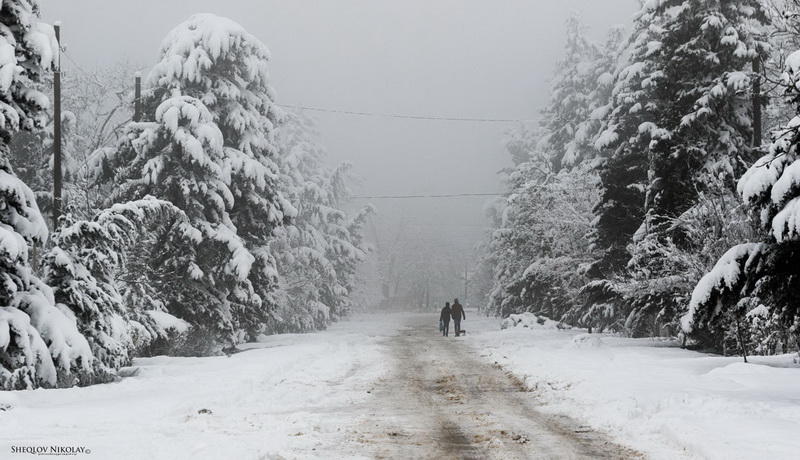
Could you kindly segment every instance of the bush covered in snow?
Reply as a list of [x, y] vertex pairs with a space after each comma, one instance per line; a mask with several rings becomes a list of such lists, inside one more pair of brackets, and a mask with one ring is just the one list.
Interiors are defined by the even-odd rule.
[[[189, 331], [188, 323], [173, 316], [166, 311], [181, 293], [174, 279], [191, 278], [193, 271], [199, 270], [202, 262], [193, 258], [197, 247], [203, 244], [202, 231], [191, 226], [185, 213], [169, 202], [147, 198], [114, 206], [101, 212], [91, 221], [66, 222], [53, 236], [54, 246], [44, 259], [46, 281], [53, 287], [56, 301], [78, 319], [80, 330], [88, 340], [95, 358], [95, 381], [112, 380], [118, 368], [129, 365], [134, 354], [145, 354], [155, 342], [168, 339], [173, 343], [172, 352], [179, 348], [178, 336]], [[184, 254], [183, 260], [162, 260], [158, 254], [172, 251]]]

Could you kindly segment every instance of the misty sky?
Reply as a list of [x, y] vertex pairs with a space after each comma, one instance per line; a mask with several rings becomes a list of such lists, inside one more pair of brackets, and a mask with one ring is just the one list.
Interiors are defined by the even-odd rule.
[[[158, 57], [159, 44], [168, 31], [195, 12], [209, 12], [230, 17], [267, 44], [272, 53], [272, 76], [279, 103], [359, 111], [464, 117], [532, 119], [547, 100], [552, 69], [564, 45], [563, 25], [571, 10], [580, 12], [592, 35], [599, 38], [611, 24], [628, 24], [638, 0], [416, 0], [388, 1], [366, 0], [226, 0], [165, 1], [43, 0], [41, 4], [44, 20], [64, 22], [62, 36], [69, 55], [86, 68], [127, 61], [146, 71]], [[356, 194], [417, 194], [503, 191], [496, 171], [509, 164], [503, 148], [503, 134], [511, 125], [404, 120], [310, 113], [315, 119], [333, 161], [350, 161], [363, 181], [354, 188]], [[423, 229], [435, 230], [449, 239], [471, 245], [478, 239], [485, 224], [482, 214], [484, 199], [429, 199], [397, 202], [375, 201], [383, 223], [405, 220]]]

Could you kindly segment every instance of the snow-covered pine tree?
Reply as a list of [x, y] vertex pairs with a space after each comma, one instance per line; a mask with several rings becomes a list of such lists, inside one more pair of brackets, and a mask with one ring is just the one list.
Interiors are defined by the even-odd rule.
[[[642, 63], [631, 64], [627, 61], [619, 62], [627, 54], [625, 49], [638, 45], [625, 42], [622, 28], [616, 27], [610, 31], [597, 59], [592, 74], [595, 81], [590, 107], [589, 117], [580, 124], [570, 149], [579, 152], [587, 152], [577, 158], [596, 156], [594, 172], [598, 176], [601, 186], [601, 198], [594, 211], [596, 215], [593, 232], [594, 247], [599, 250], [599, 258], [590, 266], [587, 275], [600, 280], [585, 286], [587, 307], [594, 312], [581, 314], [584, 322], [595, 316], [602, 323], [612, 322], [613, 303], [604, 303], [615, 296], [608, 296], [615, 291], [612, 283], [604, 283], [602, 279], [611, 276], [623, 267], [629, 257], [626, 248], [631, 236], [641, 223], [645, 169], [640, 147], [630, 145], [619, 140], [629, 138], [635, 131], [633, 120], [646, 106], [641, 89]], [[593, 307], [597, 300], [602, 304], [598, 309]], [[624, 125], [625, 120], [632, 121], [628, 126]]]
[[[274, 103], [275, 95], [269, 84], [268, 64], [271, 55], [264, 44], [232, 20], [210, 14], [197, 14], [175, 27], [164, 39], [160, 52], [161, 58], [147, 78], [150, 111], [177, 93], [199, 99], [209, 110], [222, 135], [224, 157], [220, 165], [233, 197], [230, 221], [254, 258], [249, 276], [252, 285], [261, 300], [258, 307], [235, 308], [233, 313], [238, 327], [252, 335], [257, 333], [275, 307], [272, 294], [277, 284], [275, 262], [268, 246], [274, 230], [294, 214], [294, 208], [281, 196], [278, 185], [277, 147], [275, 141], [276, 130], [283, 113]], [[249, 295], [243, 291], [237, 295]]]
[[337, 276], [337, 284], [328, 288], [326, 294], [334, 306], [333, 313], [335, 318], [341, 317], [349, 312], [352, 306], [352, 296], [355, 290], [357, 271], [359, 264], [363, 262], [366, 255], [366, 248], [363, 242], [363, 231], [369, 216], [375, 211], [371, 204], [361, 208], [349, 216], [344, 210], [345, 201], [350, 197], [350, 191], [348, 185], [348, 180], [351, 176], [349, 164], [342, 164], [328, 174], [326, 183], [329, 194], [329, 201], [326, 208], [321, 209], [320, 215], [325, 217], [325, 231], [328, 241], [328, 258], [333, 261], [333, 266]]
[[589, 104], [590, 94], [596, 85], [591, 70], [591, 63], [599, 57], [599, 49], [584, 36], [585, 29], [577, 15], [571, 15], [566, 24], [567, 38], [563, 57], [558, 61], [550, 102], [544, 110], [541, 124], [544, 134], [540, 140], [539, 149], [546, 156], [551, 159], [553, 170], [557, 171], [561, 169], [564, 162], [571, 164], [585, 155], [580, 150], [583, 146], [576, 141], [578, 125], [589, 118], [590, 109]]
[[318, 216], [315, 211], [325, 199], [321, 166], [324, 153], [313, 139], [313, 128], [309, 119], [300, 114], [289, 113], [279, 131], [278, 137], [281, 178], [281, 188], [285, 196], [297, 205], [297, 216], [290, 225], [276, 231], [277, 236], [271, 243], [272, 252], [277, 254], [277, 266], [279, 273], [279, 288], [276, 294], [279, 306], [268, 327], [270, 332], [305, 331], [324, 328], [331, 318], [331, 306], [323, 302], [321, 292], [324, 286], [335, 282], [336, 274], [331, 261], [326, 258], [327, 241], [319, 228]]
[[613, 76], [623, 36], [621, 28], [615, 27], [609, 33], [605, 43], [598, 45], [588, 40], [584, 35], [584, 28], [577, 16], [572, 16], [567, 22], [567, 39], [563, 57], [558, 63], [550, 102], [542, 112], [541, 131], [543, 133], [537, 149], [551, 159], [553, 170], [557, 172], [564, 168], [568, 169], [576, 166], [585, 160], [596, 158], [598, 151], [593, 144], [601, 127], [600, 120], [608, 113], [613, 86]]
[[[535, 145], [534, 141], [525, 154], [526, 161], [518, 164], [509, 174], [507, 179], [508, 195], [494, 204], [490, 210], [495, 216], [494, 228], [489, 236], [489, 250], [493, 274], [493, 284], [488, 294], [487, 311], [504, 318], [510, 314], [524, 311], [525, 305], [513, 288], [521, 277], [527, 262], [534, 261], [536, 246], [531, 244], [533, 239], [527, 235], [525, 225], [516, 225], [516, 214], [524, 210], [522, 206], [517, 205], [518, 196], [517, 192], [523, 190], [529, 176], [539, 170], [531, 167]], [[544, 171], [548, 171], [552, 165], [548, 158], [538, 164]], [[513, 157], [515, 151], [510, 151]]]
[[707, 180], [706, 172], [730, 181], [748, 158], [752, 133], [751, 76], [752, 62], [768, 58], [768, 48], [764, 28], [767, 18], [760, 2], [753, 0], [720, 1], [716, 0], [660, 1], [657, 7], [646, 8], [640, 20], [651, 26], [641, 39], [648, 42], [645, 52], [633, 58], [653, 60], [655, 70], [648, 75], [651, 101], [660, 105], [639, 128], [639, 134], [649, 141], [647, 216], [647, 230], [656, 229], [692, 206], [703, 181]]
[[[800, 256], [800, 117], [795, 117], [781, 130], [777, 132], [768, 154], [754, 163], [738, 182], [737, 191], [751, 210], [763, 233], [762, 241], [744, 243], [731, 248], [708, 274], [702, 278], [693, 291], [688, 312], [682, 317], [681, 324], [684, 332], [704, 345], [720, 347], [726, 336], [733, 335], [741, 348], [747, 349], [749, 330], [754, 317], [766, 323], [761, 325], [759, 333], [763, 334], [769, 328], [777, 329], [777, 334], [767, 334], [766, 338], [773, 343], [754, 343], [768, 350], [785, 350], [800, 343], [800, 278], [796, 269]], [[800, 52], [795, 52], [787, 58], [784, 76], [788, 94], [796, 107], [800, 107]]]
[[223, 134], [215, 122], [215, 117], [200, 100], [190, 96], [176, 95], [161, 102], [154, 111], [154, 121], [131, 123], [124, 138], [117, 147], [98, 152], [96, 158], [114, 166], [117, 187], [108, 201], [120, 203], [139, 200], [149, 195], [170, 202], [187, 215], [190, 223], [199, 230], [197, 246], [193, 248], [171, 246], [164, 240], [168, 235], [142, 235], [132, 241], [137, 251], [153, 257], [140, 257], [137, 265], [128, 264], [130, 284], [123, 290], [129, 294], [128, 301], [137, 304], [138, 282], [162, 287], [153, 292], [141, 292], [146, 298], [155, 297], [169, 313], [192, 324], [192, 339], [186, 352], [205, 353], [218, 346], [235, 342], [240, 328], [237, 312], [257, 311], [262, 304], [249, 279], [255, 259], [239, 235], [230, 214], [234, 207], [235, 196], [231, 186], [233, 179], [227, 163], [229, 156], [223, 144]]
[[650, 25], [648, 18], [638, 17], [635, 23], [635, 29], [623, 53], [624, 58], [615, 73], [611, 104], [606, 117], [602, 120], [602, 130], [595, 142], [595, 147], [603, 152], [603, 160], [598, 169], [602, 185], [602, 198], [596, 210], [595, 243], [603, 254], [589, 273], [598, 278], [609, 278], [624, 267], [629, 257], [626, 247], [635, 231], [642, 223], [647, 161], [646, 154], [647, 144], [638, 134], [639, 126], [651, 117], [650, 113], [658, 108], [656, 103], [649, 100], [648, 90], [653, 84], [651, 76], [658, 73], [655, 64], [650, 58], [649, 38], [646, 34]]
[[557, 68], [552, 99], [542, 112], [543, 118], [536, 133], [523, 128], [513, 132], [508, 147], [516, 166], [509, 176], [510, 192], [504, 203], [489, 245], [490, 257], [485, 261], [493, 265], [494, 275], [493, 288], [488, 296], [489, 310], [503, 316], [524, 311], [532, 311], [560, 320], [569, 311], [573, 311], [578, 291], [584, 281], [584, 265], [592, 251], [586, 236], [591, 229], [592, 207], [595, 203], [597, 180], [591, 165], [598, 154], [593, 144], [610, 102], [614, 68], [622, 31], [615, 27], [603, 47], [586, 40], [579, 20], [573, 16], [568, 20], [565, 53]]
[[290, 113], [279, 131], [281, 186], [284, 195], [297, 205], [297, 214], [291, 224], [279, 230], [272, 246], [277, 257], [280, 282], [278, 294], [280, 307], [269, 327], [270, 331], [299, 331], [323, 328], [331, 321], [347, 313], [356, 266], [364, 255], [360, 234], [364, 216], [361, 212], [351, 220], [341, 208], [341, 201], [346, 198], [346, 177], [348, 167], [344, 165], [332, 172], [327, 171], [323, 164], [325, 153], [316, 141], [312, 122], [301, 114]]
[[[606, 126], [604, 122], [612, 109], [615, 78], [624, 36], [622, 27], [613, 27], [607, 35], [606, 41], [601, 45], [590, 43], [582, 35], [580, 24], [573, 17], [568, 23], [568, 36], [566, 54], [558, 69], [554, 94], [548, 107], [543, 112], [543, 131], [547, 133], [537, 147], [552, 159], [557, 172], [561, 167], [569, 171], [560, 173], [554, 182], [568, 186], [586, 187], [599, 182], [596, 177], [605, 175], [605, 182], [610, 185], [603, 190], [606, 196], [605, 205], [613, 208], [597, 221], [596, 235], [601, 247], [611, 246], [611, 250], [602, 256], [605, 261], [620, 257], [618, 248], [624, 248], [627, 241], [623, 233], [621, 241], [616, 241], [620, 236], [618, 229], [621, 220], [632, 219], [630, 226], [638, 226], [639, 221], [626, 205], [626, 201], [638, 202], [635, 189], [626, 188], [629, 176], [618, 182], [611, 174], [630, 174], [627, 170], [618, 171], [615, 162], [626, 156], [602, 159], [596, 142]], [[573, 284], [589, 273], [602, 273], [605, 268], [598, 264], [583, 266], [590, 251], [588, 247], [584, 251], [574, 254], [575, 265], [567, 263], [551, 265], [558, 260], [549, 261], [541, 260], [528, 271], [528, 277], [533, 279], [536, 272], [541, 284], [551, 283], [553, 291], [566, 293], [559, 310], [565, 319], [576, 324], [594, 325], [603, 327], [615, 322], [609, 302], [594, 306], [597, 292], [579, 301]], [[595, 290], [595, 284], [590, 283], [583, 291], [590, 293]], [[604, 285], [598, 290], [604, 295], [608, 293], [609, 286]], [[579, 229], [585, 216], [581, 215], [575, 222]], [[582, 273], [569, 276], [570, 267]], [[547, 272], [551, 269], [562, 274], [554, 277]], [[523, 292], [533, 295], [537, 290], [528, 289]], [[575, 191], [575, 196], [583, 196], [582, 191]], [[575, 236], [584, 240], [585, 234]], [[585, 312], [582, 303], [589, 306]]]
[[52, 27], [38, 22], [38, 3], [30, 0], [8, 0], [0, 4], [0, 109], [0, 216], [0, 336], [0, 387], [5, 389], [30, 388], [41, 386], [69, 386], [86, 380], [91, 371], [93, 358], [87, 341], [78, 331], [75, 318], [71, 313], [56, 307], [51, 289], [35, 276], [29, 263], [29, 245], [47, 240], [47, 229], [30, 188], [15, 176], [9, 162], [9, 146], [12, 135], [21, 130], [34, 130], [42, 126], [49, 103], [48, 98], [35, 88], [43, 73], [52, 67], [57, 45]]
[[532, 151], [531, 160], [518, 166], [508, 179], [512, 189], [504, 204], [498, 226], [491, 235], [490, 250], [494, 267], [494, 286], [489, 295], [489, 311], [502, 316], [525, 311], [531, 311], [559, 320], [573, 307], [578, 291], [585, 281], [583, 277], [583, 265], [591, 260], [591, 249], [586, 235], [591, 229], [596, 192], [594, 178], [586, 166], [558, 173], [552, 173], [550, 157]]
[[662, 73], [654, 77], [654, 94], [663, 110], [640, 130], [650, 135], [647, 196], [644, 235], [635, 239], [635, 245], [644, 247], [643, 256], [635, 264], [634, 279], [647, 280], [645, 289], [638, 289], [627, 327], [635, 333], [660, 333], [652, 328], [653, 318], [657, 324], [675, 323], [692, 286], [677, 275], [686, 271], [665, 248], [672, 246], [680, 250], [691, 250], [697, 244], [676, 220], [695, 206], [701, 193], [725, 193], [714, 189], [732, 188], [733, 179], [751, 158], [753, 129], [752, 108], [752, 64], [767, 59], [769, 49], [764, 28], [767, 19], [761, 3], [754, 0], [722, 1], [696, 1], [683, 3], [680, 13], [674, 14], [667, 4], [655, 9], [649, 14], [666, 17], [664, 33], [652, 39], [659, 40], [654, 57]]
[[[601, 173], [606, 195], [599, 209], [598, 239], [609, 255], [620, 254], [602, 261], [607, 270], [618, 271], [624, 261], [619, 237], [632, 237], [635, 244], [653, 248], [636, 268], [634, 281], [655, 281], [651, 286], [637, 292], [647, 292], [646, 298], [628, 300], [633, 310], [627, 320], [632, 333], [656, 333], [652, 329], [654, 317], [675, 318], [686, 291], [665, 279], [673, 274], [660, 246], [688, 247], [693, 243], [674, 221], [696, 204], [698, 196], [715, 182], [732, 183], [733, 174], [748, 159], [752, 134], [750, 76], [753, 61], [766, 58], [768, 46], [763, 37], [763, 28], [767, 19], [761, 4], [754, 0], [663, 0], [646, 3], [638, 17], [628, 52], [630, 64], [619, 73], [614, 107], [607, 122], [608, 127], [598, 141], [599, 146], [615, 149]], [[633, 236], [635, 222], [629, 217], [643, 214], [644, 222]], [[630, 195], [630, 203], [611, 196], [615, 189]], [[604, 244], [603, 235], [613, 235], [614, 244]], [[634, 199], [643, 192], [645, 200], [638, 205]], [[607, 228], [609, 223], [620, 224], [618, 228]], [[611, 219], [614, 215], [620, 216], [622, 220]]]

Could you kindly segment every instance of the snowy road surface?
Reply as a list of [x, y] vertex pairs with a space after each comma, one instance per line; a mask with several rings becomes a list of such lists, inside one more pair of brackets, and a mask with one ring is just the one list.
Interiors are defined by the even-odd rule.
[[[640, 456], [613, 443], [604, 436], [563, 417], [544, 415], [537, 410], [535, 400], [519, 380], [481, 358], [480, 353], [468, 345], [468, 338], [436, 337], [434, 314], [403, 316], [403, 327], [385, 342], [390, 355], [391, 373], [377, 382], [373, 391], [375, 397], [348, 436], [359, 444], [355, 450], [371, 458], [492, 459], [565, 459], [640, 458]], [[497, 321], [490, 319], [489, 323], [496, 329]]]
[[[564, 418], [537, 413], [532, 393], [526, 393], [517, 380], [482, 359], [468, 344], [471, 339], [438, 337], [434, 315], [365, 315], [333, 326], [330, 330], [319, 334], [273, 336], [232, 357], [194, 358], [150, 358], [135, 361], [141, 372], [118, 383], [83, 388], [0, 393], [0, 458], [32, 458], [31, 454], [12, 454], [12, 446], [82, 446], [91, 450], [91, 454], [76, 457], [90, 459], [162, 459], [425, 458], [625, 458], [631, 454], [599, 435]], [[497, 320], [481, 320], [481, 328], [497, 329]]]

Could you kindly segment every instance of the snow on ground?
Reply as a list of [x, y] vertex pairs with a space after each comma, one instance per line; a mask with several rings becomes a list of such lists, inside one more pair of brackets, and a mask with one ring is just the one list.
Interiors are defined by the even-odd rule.
[[[11, 446], [85, 446], [93, 451], [86, 459], [241, 459], [352, 458], [355, 452], [348, 446], [348, 432], [374, 410], [368, 392], [377, 380], [390, 376], [391, 355], [386, 338], [402, 333], [403, 315], [364, 315], [335, 325], [329, 330], [318, 334], [272, 336], [231, 357], [137, 359], [138, 374], [117, 383], [72, 389], [0, 392], [0, 458], [30, 458], [30, 454], [11, 454]], [[506, 322], [508, 329], [500, 330], [500, 320], [482, 318], [469, 310], [464, 325], [467, 337], [443, 339], [461, 342], [490, 363], [496, 362], [523, 379], [544, 412], [565, 414], [656, 459], [796, 459], [800, 441], [795, 432], [800, 420], [800, 365], [794, 364], [792, 355], [752, 359], [755, 363], [681, 350], [670, 340], [630, 339], [555, 328], [557, 324], [528, 317]], [[436, 335], [437, 312], [431, 314], [431, 335]]]
[[740, 358], [709, 355], [680, 349], [675, 342], [662, 339], [627, 339], [604, 334], [587, 334], [584, 329], [557, 330], [551, 322], [541, 325], [529, 319], [501, 331], [497, 320], [482, 319], [464, 324], [478, 333], [468, 335], [468, 341], [486, 357], [521, 377], [545, 405], [542, 410], [569, 415], [607, 433], [655, 459], [693, 458], [712, 459], [797, 459], [800, 442], [795, 430], [800, 422], [800, 365], [794, 363], [795, 355], [751, 358], [751, 364], [742, 363]]
[[247, 345], [248, 350], [229, 357], [193, 358], [156, 357], [135, 360], [140, 372], [117, 383], [72, 389], [0, 392], [0, 458], [29, 458], [29, 454], [11, 454], [11, 446], [45, 446], [56, 445], [85, 446], [93, 452], [84, 458], [105, 459], [210, 459], [331, 458], [324, 452], [317, 452], [316, 447], [336, 445], [354, 416], [347, 409], [369, 397], [364, 388], [388, 371], [380, 339], [393, 332], [393, 322], [365, 316], [334, 325], [327, 331], [315, 334], [269, 336], [261, 343]]

